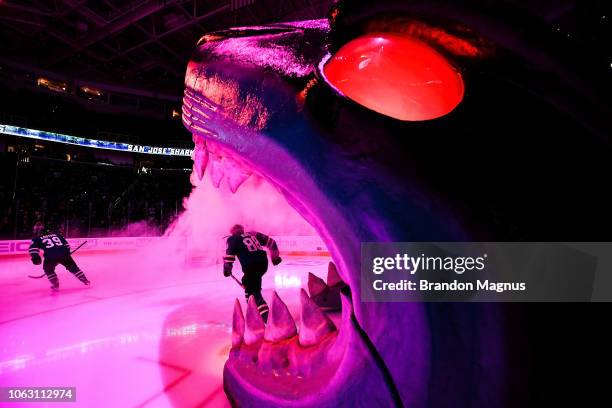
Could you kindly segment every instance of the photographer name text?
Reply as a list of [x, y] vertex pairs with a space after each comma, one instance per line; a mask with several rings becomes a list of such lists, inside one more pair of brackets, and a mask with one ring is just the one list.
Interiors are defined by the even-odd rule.
[[391, 281], [387, 281], [381, 278], [388, 278], [388, 272], [399, 272], [405, 277], [407, 273], [411, 277], [419, 273], [430, 273], [441, 272], [446, 273], [447, 278], [449, 272], [467, 278], [464, 274], [468, 272], [476, 273], [485, 271], [486, 266], [487, 254], [472, 257], [468, 256], [457, 257], [449, 256], [426, 256], [422, 254], [418, 256], [411, 256], [407, 254], [397, 254], [391, 257], [376, 257], [372, 259], [372, 274], [377, 275], [382, 279], [375, 279], [372, 283], [373, 289], [378, 292], [383, 291], [460, 292], [487, 291], [501, 293], [511, 291], [524, 291], [528, 288], [525, 282], [499, 282], [488, 279], [474, 279], [470, 280], [448, 279], [440, 280], [439, 274], [432, 280], [423, 278], [415, 279], [402, 279]]

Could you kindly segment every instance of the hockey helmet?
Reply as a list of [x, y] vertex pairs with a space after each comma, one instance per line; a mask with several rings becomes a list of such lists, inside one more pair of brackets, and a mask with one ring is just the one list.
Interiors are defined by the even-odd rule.
[[240, 224], [236, 224], [231, 227], [230, 232], [233, 235], [239, 234], [243, 234], [244, 232], [244, 227]]

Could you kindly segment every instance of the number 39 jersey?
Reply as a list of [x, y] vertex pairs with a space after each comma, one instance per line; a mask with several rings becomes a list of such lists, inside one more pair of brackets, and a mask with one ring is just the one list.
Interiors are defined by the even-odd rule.
[[43, 251], [45, 259], [56, 259], [64, 257], [70, 254], [70, 247], [68, 242], [61, 234], [51, 233], [43, 236], [33, 238], [29, 250], [30, 254], [34, 252]]
[[244, 234], [238, 234], [230, 236], [227, 240], [226, 260], [231, 262], [230, 257], [237, 256], [244, 270], [245, 265], [258, 263], [267, 262], [267, 254], [263, 247], [268, 241], [269, 237], [261, 233], [252, 232], [248, 232]]

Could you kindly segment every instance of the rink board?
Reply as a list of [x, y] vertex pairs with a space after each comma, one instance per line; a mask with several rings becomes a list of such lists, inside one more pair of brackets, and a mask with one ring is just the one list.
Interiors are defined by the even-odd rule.
[[[108, 252], [131, 250], [145, 247], [153, 243], [165, 239], [162, 237], [84, 237], [82, 238], [68, 238], [71, 248], [76, 248], [84, 242], [88, 242], [78, 251], [82, 253], [89, 252], [97, 252], [101, 251]], [[273, 237], [277, 242], [282, 254], [292, 256], [329, 256], [329, 253], [325, 245], [319, 237], [315, 236], [275, 236]], [[31, 240], [5, 240], [0, 242], [0, 257], [6, 257], [23, 256], [28, 255], [28, 249], [31, 243]]]

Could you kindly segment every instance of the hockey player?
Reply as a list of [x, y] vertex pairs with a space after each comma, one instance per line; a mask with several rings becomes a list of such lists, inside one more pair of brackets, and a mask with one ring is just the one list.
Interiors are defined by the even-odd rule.
[[59, 281], [54, 269], [58, 264], [62, 264], [66, 269], [77, 277], [80, 281], [86, 285], [91, 283], [77, 265], [71, 255], [69, 243], [60, 233], [54, 232], [47, 228], [42, 228], [39, 236], [33, 238], [29, 250], [33, 265], [40, 265], [42, 261], [40, 252], [42, 251], [44, 255], [43, 269], [52, 286], [51, 289], [55, 290], [59, 290]]
[[243, 272], [242, 283], [244, 287], [247, 301], [251, 295], [254, 296], [260, 314], [266, 323], [269, 309], [261, 293], [262, 285], [262, 278], [268, 268], [268, 261], [266, 252], [262, 247], [267, 247], [270, 252], [271, 261], [274, 266], [278, 265], [282, 261], [276, 242], [271, 238], [259, 232], [245, 232], [242, 225], [236, 224], [230, 230], [231, 235], [227, 238], [227, 245], [226, 254], [224, 257], [224, 276], [229, 277], [232, 271], [233, 263], [237, 257], [240, 262]]

